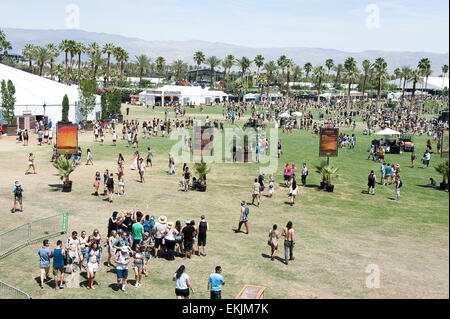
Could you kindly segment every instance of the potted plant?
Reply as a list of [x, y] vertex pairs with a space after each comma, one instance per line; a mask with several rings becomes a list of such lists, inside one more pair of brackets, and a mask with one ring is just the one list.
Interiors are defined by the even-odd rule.
[[314, 171], [322, 175], [322, 180], [320, 183], [320, 189], [325, 189], [327, 184], [327, 175], [325, 170], [324, 169], [327, 165], [326, 161], [322, 161], [321, 164], [316, 166]]
[[330, 165], [326, 165], [323, 169], [325, 171], [327, 183], [326, 188], [328, 192], [333, 192], [334, 190], [334, 186], [331, 182], [333, 177], [334, 178], [338, 178], [339, 176], [336, 172], [340, 169], [338, 168]]
[[195, 171], [199, 176], [200, 183], [202, 184], [204, 184], [199, 187], [199, 191], [203, 191], [202, 192], [206, 191], [206, 174], [210, 172], [211, 170], [211, 168], [207, 166], [207, 164], [206, 163], [202, 161], [201, 163], [196, 163], [195, 166]]
[[445, 160], [447, 161], [441, 163], [439, 166], [435, 167], [436, 171], [442, 175], [443, 176], [443, 180], [440, 184], [440, 188], [441, 190], [445, 190], [448, 186], [448, 185], [446, 182], [447, 179], [449, 179], [449, 160]]
[[54, 175], [60, 177], [60, 178], [63, 182], [63, 192], [71, 192], [72, 187], [72, 183], [69, 179], [70, 174], [75, 170], [75, 168], [72, 164], [72, 163], [68, 158], [64, 157], [59, 157], [58, 161], [53, 164], [53, 165], [58, 171], [58, 173]]

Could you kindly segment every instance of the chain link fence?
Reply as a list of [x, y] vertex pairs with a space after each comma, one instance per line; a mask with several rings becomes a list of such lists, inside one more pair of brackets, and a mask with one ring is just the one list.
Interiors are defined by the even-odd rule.
[[37, 240], [46, 238], [52, 236], [62, 234], [67, 232], [68, 222], [68, 217], [67, 213], [64, 213], [29, 222], [4, 233], [0, 234], [0, 258], [4, 257], [13, 252], [19, 248], [32, 243]]
[[33, 299], [28, 294], [1, 281], [0, 282], [0, 299]]

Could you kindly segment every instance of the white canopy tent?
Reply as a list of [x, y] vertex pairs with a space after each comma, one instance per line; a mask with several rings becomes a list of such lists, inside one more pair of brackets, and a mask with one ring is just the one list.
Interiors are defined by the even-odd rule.
[[291, 115], [287, 113], [283, 113], [279, 115], [279, 117], [284, 118], [289, 118], [290, 116]]
[[[47, 117], [54, 122], [60, 121], [62, 117], [62, 103], [63, 97], [67, 94], [69, 101], [69, 112], [68, 116], [70, 122], [77, 123], [84, 119], [83, 115], [80, 112], [79, 95], [78, 86], [70, 86], [63, 84], [4, 65], [0, 63], [0, 81], [4, 80], [6, 81], [11, 80], [15, 87], [16, 91], [15, 96], [16, 100], [14, 112], [19, 124], [19, 118], [26, 117], [28, 121], [33, 121], [38, 117]], [[94, 110], [88, 115], [87, 120], [96, 120], [96, 113], [101, 113], [100, 96], [96, 97], [96, 104]]]
[[382, 135], [386, 136], [395, 135], [400, 135], [401, 133], [397, 131], [393, 130], [389, 128], [387, 128], [379, 132], [375, 133], [375, 135]]

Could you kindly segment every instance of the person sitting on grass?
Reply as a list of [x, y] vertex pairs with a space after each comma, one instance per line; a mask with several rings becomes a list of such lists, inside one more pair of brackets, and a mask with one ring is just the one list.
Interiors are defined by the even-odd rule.
[[430, 183], [425, 186], [429, 187], [436, 188], [436, 182], [431, 176], [430, 179]]

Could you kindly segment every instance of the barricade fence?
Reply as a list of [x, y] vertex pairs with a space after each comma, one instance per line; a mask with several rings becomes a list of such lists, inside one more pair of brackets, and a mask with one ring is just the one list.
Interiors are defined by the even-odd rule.
[[33, 299], [28, 294], [1, 281], [0, 282], [0, 299]]

